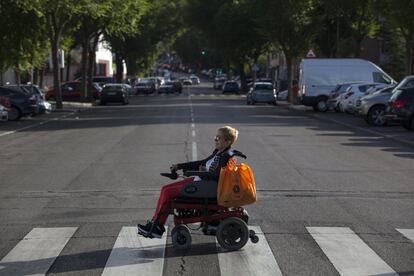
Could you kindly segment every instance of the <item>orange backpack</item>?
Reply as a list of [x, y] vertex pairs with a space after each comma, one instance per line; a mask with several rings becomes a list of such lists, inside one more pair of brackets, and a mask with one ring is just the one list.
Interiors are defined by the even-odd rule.
[[237, 164], [235, 159], [231, 158], [225, 167], [221, 168], [217, 192], [217, 199], [218, 205], [226, 207], [238, 207], [256, 202], [256, 191], [254, 178], [252, 169], [245, 163]]

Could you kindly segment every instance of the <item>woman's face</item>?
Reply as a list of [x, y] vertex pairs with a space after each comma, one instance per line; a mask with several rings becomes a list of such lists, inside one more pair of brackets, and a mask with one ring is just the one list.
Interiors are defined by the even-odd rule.
[[214, 138], [215, 144], [216, 149], [220, 151], [224, 150], [225, 149], [231, 145], [230, 141], [224, 139], [224, 137], [223, 135], [219, 130]]

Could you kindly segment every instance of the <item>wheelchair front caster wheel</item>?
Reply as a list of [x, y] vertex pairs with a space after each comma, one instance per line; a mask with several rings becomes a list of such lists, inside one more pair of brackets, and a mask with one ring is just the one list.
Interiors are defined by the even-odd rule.
[[250, 237], [251, 242], [254, 243], [258, 243], [259, 241], [259, 237], [257, 236], [254, 236]]
[[186, 225], [182, 224], [174, 227], [171, 232], [173, 247], [176, 249], [188, 249], [191, 247], [192, 237], [191, 239], [191, 234], [189, 229]]
[[241, 249], [247, 242], [249, 238], [249, 232], [247, 224], [241, 219], [236, 217], [231, 217], [222, 221], [219, 225], [217, 229], [217, 235], [216, 233], [217, 240], [221, 247], [226, 250], [233, 251]]

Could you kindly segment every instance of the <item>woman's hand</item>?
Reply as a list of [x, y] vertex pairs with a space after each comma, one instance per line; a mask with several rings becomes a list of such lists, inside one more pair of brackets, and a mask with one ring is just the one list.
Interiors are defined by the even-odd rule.
[[178, 169], [178, 165], [176, 164], [172, 164], [170, 167], [170, 171], [172, 172], [176, 172]]

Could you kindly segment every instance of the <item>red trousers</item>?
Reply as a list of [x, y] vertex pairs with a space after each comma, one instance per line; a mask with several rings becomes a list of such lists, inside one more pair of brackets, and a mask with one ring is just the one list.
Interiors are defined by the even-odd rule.
[[161, 190], [160, 194], [152, 220], [156, 220], [158, 216], [158, 222], [162, 224], [165, 224], [169, 214], [169, 208], [168, 203], [179, 195], [181, 187], [188, 183], [193, 181], [194, 178], [186, 178], [184, 180], [170, 184], [164, 185]]

